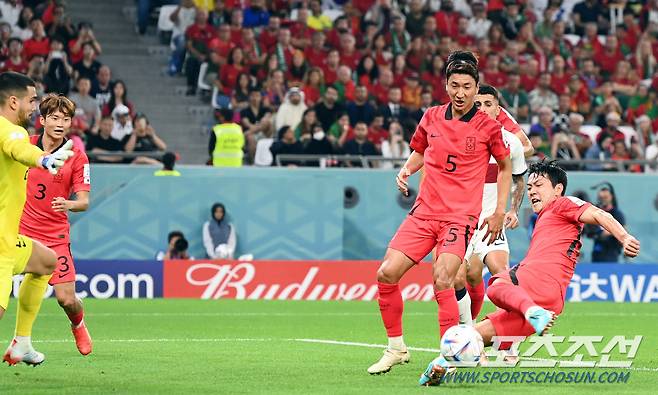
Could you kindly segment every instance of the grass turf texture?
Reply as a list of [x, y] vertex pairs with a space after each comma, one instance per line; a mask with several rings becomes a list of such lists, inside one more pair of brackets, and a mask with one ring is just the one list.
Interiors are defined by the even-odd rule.
[[[631, 370], [628, 384], [450, 384], [437, 388], [423, 388], [416, 386], [418, 377], [435, 353], [414, 351], [410, 365], [397, 366], [387, 375], [369, 376], [365, 369], [381, 356], [381, 349], [341, 345], [306, 343], [290, 340], [300, 338], [383, 344], [385, 337], [376, 302], [323, 302], [156, 300], [85, 300], [87, 322], [95, 342], [93, 354], [83, 358], [75, 348], [65, 316], [53, 299], [45, 301], [33, 335], [36, 348], [47, 355], [44, 364], [35, 368], [24, 365], [0, 367], [0, 394], [185, 393], [211, 393], [222, 394], [245, 393], [360, 393], [426, 393], [430, 390], [457, 393], [572, 393], [655, 393], [655, 385], [658, 381], [658, 337], [654, 325], [658, 317], [658, 304], [568, 303], [552, 331], [556, 335], [603, 335], [608, 340], [614, 335], [645, 335], [633, 365], [647, 370]], [[438, 348], [436, 307], [434, 303], [406, 303], [404, 323], [406, 344], [413, 347]], [[0, 324], [0, 335], [8, 344], [13, 332], [16, 302], [12, 300], [9, 310]]]

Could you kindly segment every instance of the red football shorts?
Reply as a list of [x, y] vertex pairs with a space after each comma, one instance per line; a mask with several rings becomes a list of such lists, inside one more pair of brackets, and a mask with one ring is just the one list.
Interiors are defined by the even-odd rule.
[[70, 248], [70, 244], [60, 244], [48, 246], [57, 254], [57, 265], [49, 282], [50, 285], [61, 284], [59, 283], [75, 282], [76, 274], [73, 260]]
[[[560, 314], [564, 306], [564, 296], [560, 284], [555, 280], [545, 275], [540, 276], [533, 274], [531, 269], [524, 267], [519, 268], [514, 267], [489, 278], [488, 285], [491, 285], [496, 279], [501, 278], [511, 279], [514, 284], [523, 288], [537, 305], [554, 312]], [[529, 336], [536, 333], [534, 329], [521, 313], [508, 311], [499, 308], [494, 312], [486, 316], [485, 319], [489, 319], [495, 328], [497, 336]]]
[[388, 247], [400, 251], [415, 262], [418, 263], [425, 257], [436, 247], [437, 256], [443, 253], [451, 253], [463, 259], [471, 237], [474, 231], [475, 221], [472, 223], [465, 221], [461, 223], [452, 221], [426, 220], [417, 218], [412, 215], [408, 215], [398, 229], [396, 233], [391, 240]]

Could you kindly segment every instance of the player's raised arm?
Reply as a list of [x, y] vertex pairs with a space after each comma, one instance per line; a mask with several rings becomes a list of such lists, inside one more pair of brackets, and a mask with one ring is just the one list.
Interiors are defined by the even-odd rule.
[[639, 254], [640, 248], [640, 243], [635, 237], [628, 233], [624, 227], [609, 213], [594, 206], [590, 206], [579, 216], [579, 221], [586, 224], [599, 225], [603, 227], [608, 232], [618, 240], [622, 245], [624, 254], [629, 257], [635, 257]]

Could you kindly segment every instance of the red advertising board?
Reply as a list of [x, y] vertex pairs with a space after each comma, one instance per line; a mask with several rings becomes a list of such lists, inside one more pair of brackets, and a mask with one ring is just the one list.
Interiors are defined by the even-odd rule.
[[[194, 260], [196, 261], [164, 261], [163, 296], [167, 298], [236, 299], [303, 300], [361, 300], [368, 301], [376, 298], [377, 290], [376, 274], [380, 261], [255, 261], [245, 262], [224, 260], [220, 261]], [[411, 269], [400, 283], [404, 299], [428, 301], [434, 299], [430, 264], [421, 264]]]

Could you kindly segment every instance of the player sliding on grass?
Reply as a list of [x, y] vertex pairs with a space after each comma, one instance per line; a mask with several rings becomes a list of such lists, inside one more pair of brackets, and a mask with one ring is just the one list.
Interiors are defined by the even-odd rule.
[[[19, 223], [26, 197], [27, 167], [44, 168], [54, 175], [73, 154], [71, 150], [72, 142], [65, 144], [52, 154], [48, 154], [29, 142], [29, 136], [23, 125], [27, 125], [35, 109], [37, 97], [34, 81], [22, 74], [11, 72], [0, 73], [0, 319], [7, 308], [12, 287], [12, 276], [23, 272], [29, 273], [21, 286], [18, 303], [22, 305], [27, 315], [34, 319], [43, 294], [40, 290], [39, 283], [49, 278], [57, 262], [54, 252], [40, 243], [18, 233]], [[29, 342], [14, 348], [12, 352], [3, 359], [11, 365], [20, 362], [36, 365], [44, 361], [43, 354], [36, 352]]]
[[[527, 170], [522, 144], [517, 137], [503, 126], [503, 138], [510, 148], [513, 180], [511, 191], [512, 199], [510, 211], [506, 214], [504, 227], [499, 237], [491, 244], [483, 241], [481, 231], [476, 232], [471, 240], [462, 265], [455, 281], [455, 287], [460, 316], [460, 323], [471, 325], [478, 315], [484, 301], [484, 286], [482, 278], [483, 263], [487, 265], [490, 273], [494, 275], [509, 268], [509, 248], [505, 232], [505, 228], [513, 229], [518, 226], [517, 214], [522, 202], [524, 194], [524, 175]], [[480, 224], [495, 211], [497, 200], [497, 188], [496, 181], [498, 169], [495, 159], [491, 157], [486, 175], [480, 218]], [[480, 85], [478, 93], [475, 97], [475, 105], [493, 119], [497, 119], [502, 112], [499, 103], [498, 91], [494, 87], [487, 85]]]
[[[621, 243], [625, 256], [636, 257], [640, 250], [640, 242], [627, 232], [622, 225], [608, 213], [590, 204], [572, 196], [564, 196], [567, 185], [567, 174], [554, 161], [531, 164], [528, 181], [528, 196], [532, 209], [538, 216], [527, 256], [517, 265], [511, 269], [495, 275], [490, 279], [487, 294], [489, 298], [499, 309], [474, 326], [480, 334], [486, 346], [491, 345], [493, 336], [529, 336], [534, 333], [541, 336], [551, 327], [556, 316], [562, 312], [567, 288], [573, 275], [581, 248], [580, 235], [584, 224], [600, 225]], [[440, 355], [431, 362], [420, 378], [420, 385], [438, 385], [452, 366]]]
[[[85, 153], [74, 149], [74, 155], [55, 176], [42, 169], [31, 169], [28, 174], [27, 199], [21, 220], [20, 232], [42, 243], [53, 250], [57, 256], [57, 266], [52, 276], [48, 278], [42, 277], [36, 283], [40, 288], [28, 297], [34, 300], [29, 304], [31, 310], [38, 311], [49, 283], [52, 285], [58, 302], [68, 316], [77, 348], [81, 354], [86, 355], [91, 352], [92, 342], [84, 322], [82, 302], [75, 295], [75, 269], [70, 248], [69, 226], [67, 211], [78, 212], [87, 210], [89, 203], [90, 180], [89, 163]], [[30, 138], [31, 143], [48, 152], [56, 151], [68, 141], [65, 137], [69, 130], [75, 111], [75, 104], [65, 96], [50, 94], [43, 98], [39, 106], [41, 123], [44, 127], [43, 135], [35, 135]], [[16, 324], [16, 335], [6, 353], [8, 357], [14, 348], [20, 348], [23, 343], [29, 343], [36, 314], [29, 314], [24, 303], [19, 303]], [[74, 200], [68, 200], [72, 195], [76, 195]]]
[[369, 374], [387, 373], [393, 365], [409, 362], [409, 354], [402, 338], [403, 301], [398, 282], [405, 273], [437, 247], [437, 258], [433, 264], [433, 279], [436, 299], [439, 306], [438, 316], [441, 334], [459, 321], [459, 313], [453, 285], [454, 278], [462, 262], [470, 237], [475, 229], [481, 208], [482, 194], [489, 159], [493, 154], [499, 166], [498, 183], [499, 196], [495, 212], [483, 222], [487, 229], [486, 236], [492, 243], [501, 233], [511, 181], [511, 163], [508, 149], [503, 141], [500, 124], [475, 107], [474, 98], [478, 90], [478, 77], [477, 60], [471, 52], [456, 51], [449, 56], [446, 67], [447, 91], [451, 100], [449, 104], [428, 108], [414, 133], [410, 146], [414, 150], [397, 176], [398, 187], [403, 193], [408, 194], [408, 178], [425, 165], [425, 179], [415, 204], [391, 241], [383, 262], [377, 273], [379, 306], [388, 337], [388, 347], [379, 361], [368, 368]]

